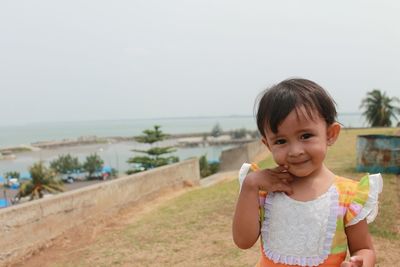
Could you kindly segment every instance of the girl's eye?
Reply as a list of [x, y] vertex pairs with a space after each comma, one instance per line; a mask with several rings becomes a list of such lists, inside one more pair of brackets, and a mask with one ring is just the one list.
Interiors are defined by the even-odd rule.
[[308, 139], [312, 137], [312, 134], [308, 133], [304, 134], [301, 136], [301, 140], [302, 139], [305, 140], [303, 139]]
[[275, 141], [275, 144], [280, 145], [286, 143], [286, 140], [282, 139], [279, 139]]

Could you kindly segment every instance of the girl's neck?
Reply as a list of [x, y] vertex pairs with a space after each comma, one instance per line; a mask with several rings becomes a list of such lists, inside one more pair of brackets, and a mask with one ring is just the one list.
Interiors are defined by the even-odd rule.
[[305, 177], [295, 177], [294, 181], [291, 184], [293, 190], [293, 194], [290, 197], [296, 200], [303, 201], [307, 201], [315, 199], [326, 192], [330, 187], [334, 181], [335, 175], [323, 164], [321, 167], [309, 175]]
[[313, 172], [308, 175], [309, 176], [299, 177], [295, 177], [295, 181], [299, 181], [301, 183], [309, 183], [311, 180], [311, 182], [315, 180], [321, 179], [328, 180], [333, 179], [335, 175], [323, 164], [320, 167]]

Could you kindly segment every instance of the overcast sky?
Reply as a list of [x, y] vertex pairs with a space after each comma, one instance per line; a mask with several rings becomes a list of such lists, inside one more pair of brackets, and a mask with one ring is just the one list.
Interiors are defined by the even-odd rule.
[[315, 81], [328, 90], [337, 102], [339, 112], [357, 112], [362, 98], [373, 88], [383, 89], [390, 96], [400, 96], [400, 1], [255, 1], [209, 0], [127, 1], [41, 0], [29, 1], [1, 0], [0, 5], [0, 125], [47, 121], [59, 121], [224, 115], [252, 115], [254, 100], [261, 90], [288, 77], [304, 77]]

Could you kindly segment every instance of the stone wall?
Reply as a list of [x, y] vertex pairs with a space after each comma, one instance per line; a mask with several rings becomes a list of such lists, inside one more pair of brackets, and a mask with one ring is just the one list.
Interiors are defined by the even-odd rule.
[[140, 173], [101, 183], [34, 201], [14, 206], [0, 210], [0, 266], [4, 265], [11, 261], [28, 255], [72, 227], [79, 225], [92, 218], [103, 215], [108, 215], [117, 212], [120, 208], [166, 188], [182, 186], [185, 181], [191, 184], [198, 184], [200, 179], [198, 158], [189, 160]]
[[254, 162], [256, 157], [261, 153], [266, 150], [265, 145], [260, 141], [257, 141], [249, 143], [243, 145], [222, 151], [220, 158], [220, 171], [224, 171], [239, 170], [242, 164], [246, 162], [249, 163]]

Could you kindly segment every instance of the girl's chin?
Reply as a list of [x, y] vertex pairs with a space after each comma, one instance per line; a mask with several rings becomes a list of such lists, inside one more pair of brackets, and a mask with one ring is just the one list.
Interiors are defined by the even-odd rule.
[[312, 170], [300, 170], [292, 169], [292, 171], [289, 167], [288, 172], [291, 174], [296, 177], [301, 178], [305, 178], [310, 176], [313, 172]]

